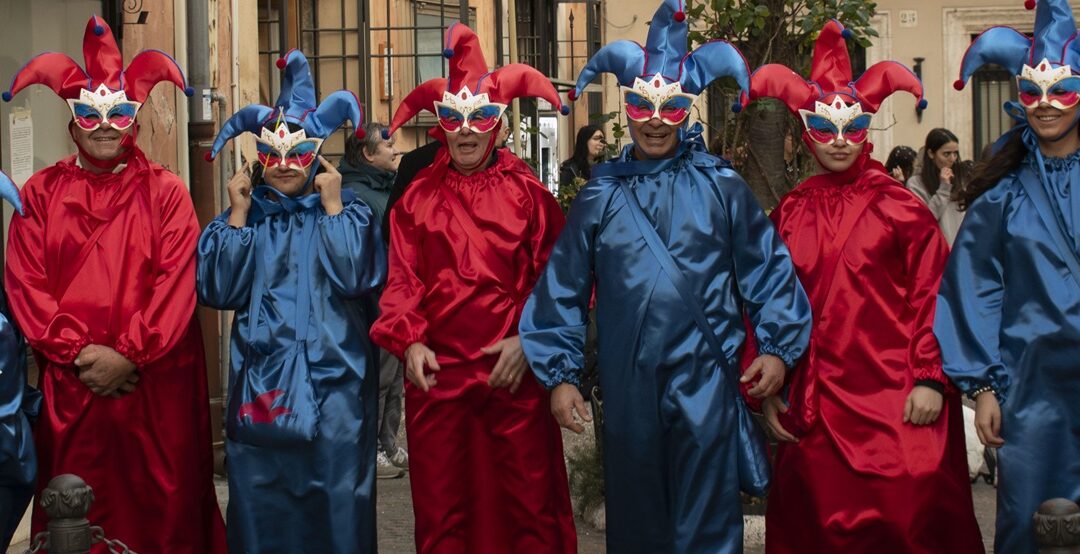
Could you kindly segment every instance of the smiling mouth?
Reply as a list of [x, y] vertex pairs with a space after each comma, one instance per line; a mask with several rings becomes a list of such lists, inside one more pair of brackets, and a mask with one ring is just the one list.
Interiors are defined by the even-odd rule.
[[1051, 122], [1060, 119], [1061, 115], [1036, 115], [1036, 119], [1043, 122]]
[[647, 139], [657, 141], [663, 140], [667, 138], [668, 134], [663, 132], [658, 133], [642, 132]]

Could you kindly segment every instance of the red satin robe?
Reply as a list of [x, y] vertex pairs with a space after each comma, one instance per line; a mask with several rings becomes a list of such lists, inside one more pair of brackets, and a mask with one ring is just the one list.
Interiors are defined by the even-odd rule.
[[[792, 375], [790, 412], [781, 417], [783, 426], [800, 437], [800, 442], [780, 445], [767, 512], [767, 551], [771, 553], [967, 554], [984, 552], [968, 480], [960, 398], [942, 372], [939, 348], [932, 331], [937, 290], [949, 248], [927, 206], [886, 173], [882, 165], [864, 155], [848, 173], [813, 176], [783, 198], [771, 215], [792, 254], [797, 271], [814, 309], [810, 349]], [[917, 381], [935, 381], [946, 389], [943, 410], [935, 422], [924, 427], [902, 422], [905, 401]], [[869, 196], [844, 245], [834, 242], [845, 213], [856, 209]], [[842, 254], [831, 268], [825, 253], [837, 246]]]
[[[88, 519], [140, 554], [224, 552], [224, 527], [213, 489], [209, 414], [203, 345], [195, 317], [195, 245], [200, 231], [191, 200], [181, 179], [135, 152], [123, 170], [98, 176], [76, 166], [74, 156], [36, 173], [21, 190], [27, 216], [13, 218], [10, 228], [5, 284], [12, 311], [34, 352], [39, 368], [44, 404], [34, 433], [40, 462], [38, 492], [56, 475], [74, 472], [94, 489], [95, 498]], [[119, 398], [97, 396], [79, 380], [73, 360], [88, 343], [110, 346], [136, 364], [140, 379], [134, 391]], [[33, 532], [44, 531], [46, 516], [35, 504]]]
[[[434, 374], [438, 383], [427, 393], [406, 381], [406, 411], [417, 551], [422, 554], [529, 554], [576, 553], [577, 549], [559, 428], [550, 413], [549, 394], [527, 370], [515, 395], [486, 383], [498, 357], [482, 353], [480, 349], [516, 334], [523, 306], [563, 225], [565, 219], [554, 197], [542, 186], [525, 163], [504, 149], [498, 151], [496, 164], [468, 177], [449, 169], [449, 153], [443, 147], [430, 169], [422, 171], [390, 213], [391, 233], [388, 280], [380, 301], [381, 315], [370, 331], [375, 342], [400, 358], [409, 345], [419, 341], [435, 351], [441, 370]], [[474, 236], [461, 221], [462, 215], [475, 223]], [[455, 215], [455, 202], [462, 212]]]

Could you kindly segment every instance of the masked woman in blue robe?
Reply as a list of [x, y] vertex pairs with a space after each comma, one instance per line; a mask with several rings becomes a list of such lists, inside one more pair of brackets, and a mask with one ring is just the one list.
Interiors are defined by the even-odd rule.
[[742, 553], [741, 489], [761, 495], [767, 485], [767, 461], [738, 389], [738, 356], [746, 337], [743, 315], [747, 314], [762, 355], [751, 364], [744, 379], [761, 378], [750, 393], [761, 397], [774, 393], [807, 345], [811, 313], [787, 249], [745, 183], [726, 162], [706, 152], [699, 125], [685, 126], [695, 97], [714, 79], [731, 75], [746, 91], [750, 76], [741, 54], [729, 43], [714, 40], [687, 55], [687, 28], [681, 1], [665, 0], [652, 18], [646, 46], [619, 40], [600, 49], [583, 69], [571, 100], [605, 70], [619, 79], [633, 141], [616, 160], [594, 166], [591, 180], [573, 202], [566, 225], [525, 308], [520, 325], [521, 343], [536, 377], [552, 391], [552, 411], [562, 426], [580, 431], [572, 412], [585, 417], [580, 385], [590, 301], [595, 287], [601, 389], [605, 400], [603, 437], [608, 551], [622, 553], [689, 552]]
[[245, 131], [255, 133], [260, 161], [252, 178], [241, 172], [228, 184], [231, 208], [210, 223], [199, 240], [197, 273], [199, 298], [205, 305], [236, 311], [230, 353], [229, 397], [226, 417], [229, 494], [227, 525], [229, 551], [256, 553], [330, 552], [339, 553], [376, 552], [374, 489], [378, 376], [377, 357], [368, 337], [370, 293], [385, 280], [385, 251], [369, 208], [341, 187], [341, 175], [318, 154], [323, 141], [348, 118], [361, 133], [362, 114], [356, 96], [343, 90], [332, 94], [317, 106], [306, 58], [295, 49], [278, 63], [284, 70], [281, 96], [274, 107], [251, 105], [239, 111], [224, 125], [210, 153], [215, 156], [228, 140]]
[[981, 442], [998, 449], [999, 473], [995, 552], [1032, 553], [1037, 551], [1032, 517], [1042, 502], [1055, 497], [1080, 500], [1080, 322], [1080, 195], [1071, 187], [1080, 183], [1080, 75], [1080, 50], [1074, 40], [1077, 30], [1070, 5], [1064, 0], [1039, 0], [1036, 6], [1034, 40], [1008, 27], [994, 27], [977, 37], [963, 59], [958, 89], [980, 66], [994, 62], [1018, 76], [1019, 101], [1006, 103], [1006, 110], [1019, 124], [999, 139], [993, 159], [978, 169], [960, 203], [968, 211], [956, 238], [939, 293], [935, 328], [947, 375], [976, 402], [976, 427]]
[[[37, 390], [28, 386], [25, 341], [11, 317], [6, 296], [0, 291], [0, 548], [6, 549], [33, 495], [37, 466], [37, 461], [30, 425], [40, 409], [41, 395]], [[12, 204], [18, 213], [23, 213], [18, 190], [5, 174], [0, 173], [0, 196]]]

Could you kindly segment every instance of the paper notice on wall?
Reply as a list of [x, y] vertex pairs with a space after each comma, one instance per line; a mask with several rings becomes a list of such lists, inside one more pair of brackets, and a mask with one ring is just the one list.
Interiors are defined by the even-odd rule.
[[27, 108], [14, 108], [10, 114], [8, 143], [10, 148], [10, 176], [15, 183], [21, 187], [32, 175], [34, 162], [33, 149], [33, 130], [31, 110]]

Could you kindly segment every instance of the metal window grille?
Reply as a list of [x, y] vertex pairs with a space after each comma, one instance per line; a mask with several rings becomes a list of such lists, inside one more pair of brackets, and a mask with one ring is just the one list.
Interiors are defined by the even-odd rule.
[[286, 21], [286, 15], [288, 6], [285, 0], [259, 0], [258, 7], [258, 25], [259, 65], [260, 73], [259, 94], [260, 102], [266, 105], [273, 105], [280, 91], [280, 82], [279, 71], [276, 66], [276, 60], [284, 53], [288, 43]]
[[974, 73], [972, 78], [973, 102], [973, 151], [977, 157], [985, 146], [992, 143], [1014, 125], [1011, 119], [1001, 108], [1004, 102], [1017, 97], [1017, 87], [1013, 74], [998, 65], [985, 66]]

